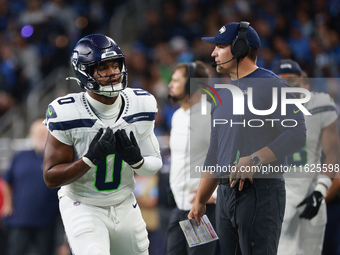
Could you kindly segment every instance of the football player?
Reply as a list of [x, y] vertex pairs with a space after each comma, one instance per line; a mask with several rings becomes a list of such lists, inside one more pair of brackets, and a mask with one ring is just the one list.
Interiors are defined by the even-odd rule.
[[127, 71], [124, 55], [114, 40], [102, 34], [92, 34], [81, 39], [74, 48], [71, 59], [71, 64], [76, 77], [70, 79], [75, 79], [86, 92], [69, 94], [54, 100], [48, 107], [44, 123], [49, 131], [44, 156], [44, 178], [48, 188], [62, 187], [58, 193], [60, 209], [65, 229], [72, 251], [76, 255], [148, 254], [149, 241], [147, 235], [146, 226], [133, 193], [134, 185], [134, 172], [146, 176], [154, 175], [162, 166], [159, 145], [154, 132], [154, 122], [157, 111], [157, 104], [155, 98], [148, 92], [141, 89], [133, 89], [127, 88]]
[[[322, 250], [325, 226], [327, 220], [326, 207], [324, 200], [327, 191], [330, 187], [332, 183], [331, 179], [336, 171], [325, 171], [339, 164], [340, 149], [339, 146], [339, 138], [337, 124], [337, 113], [334, 102], [328, 94], [312, 92], [311, 99], [304, 105], [311, 114], [305, 116], [307, 132], [305, 146], [296, 151], [287, 157], [287, 162], [289, 166], [297, 166], [295, 173], [310, 173], [299, 178], [295, 174], [291, 176], [286, 175], [286, 206], [283, 224], [279, 243], [278, 254], [283, 255], [293, 255], [297, 254], [320, 255]], [[286, 59], [280, 61], [272, 70], [287, 82], [290, 86], [304, 88], [310, 90], [310, 86], [306, 79], [301, 80], [303, 73], [298, 63], [290, 59]], [[321, 160], [322, 150], [326, 157], [323, 165], [321, 165]], [[320, 174], [321, 169], [325, 172]]]

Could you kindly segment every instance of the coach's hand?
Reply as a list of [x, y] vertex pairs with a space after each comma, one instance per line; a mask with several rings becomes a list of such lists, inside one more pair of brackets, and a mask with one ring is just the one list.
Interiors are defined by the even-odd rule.
[[205, 214], [206, 210], [206, 205], [198, 202], [195, 202], [193, 205], [193, 206], [188, 215], [188, 219], [192, 219], [194, 218], [197, 224], [200, 225], [201, 223], [201, 217]]
[[[125, 129], [121, 129], [116, 131], [115, 135], [116, 139], [116, 149], [117, 153], [121, 156], [124, 161], [134, 168], [137, 168], [141, 166], [143, 162], [143, 158], [141, 154], [141, 152], [136, 140], [133, 132], [131, 130], [130, 135], [130, 139], [127, 135]], [[138, 166], [135, 165], [137, 164]]]
[[238, 162], [239, 163], [233, 162], [236, 164], [235, 169], [235, 170], [231, 172], [230, 177], [231, 188], [234, 188], [239, 181], [239, 191], [242, 191], [246, 179], [250, 179], [249, 180], [252, 185], [254, 181], [252, 177], [255, 173], [256, 169], [251, 163], [251, 156], [246, 156], [248, 157], [241, 157]]
[[112, 153], [115, 148], [115, 137], [111, 128], [107, 127], [103, 136], [103, 129], [101, 128], [97, 133], [90, 144], [88, 151], [84, 156], [83, 159], [85, 163], [92, 167], [97, 165], [102, 161], [111, 153]]
[[306, 204], [306, 206], [304, 210], [300, 215], [300, 218], [311, 219], [316, 216], [318, 212], [321, 205], [323, 199], [323, 195], [318, 191], [314, 191], [314, 192], [303, 200], [297, 207], [299, 207], [305, 204]]

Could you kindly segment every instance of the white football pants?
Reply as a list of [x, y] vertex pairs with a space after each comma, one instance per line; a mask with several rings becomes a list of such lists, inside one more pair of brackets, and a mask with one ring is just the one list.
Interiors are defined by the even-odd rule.
[[89, 205], [75, 201], [66, 196], [60, 197], [59, 205], [62, 218], [68, 240], [71, 248], [74, 255], [118, 255], [129, 254], [148, 255], [149, 241], [147, 235], [146, 225], [141, 215], [140, 209], [133, 194], [132, 194], [124, 201], [116, 206], [101, 207]]

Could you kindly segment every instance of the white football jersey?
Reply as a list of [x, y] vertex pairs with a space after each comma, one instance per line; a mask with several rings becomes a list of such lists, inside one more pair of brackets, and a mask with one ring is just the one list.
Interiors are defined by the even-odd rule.
[[[86, 98], [85, 92], [71, 94], [55, 99], [48, 107], [46, 114], [46, 118], [44, 122], [50, 132], [57, 140], [74, 148], [74, 160], [81, 158], [87, 153], [90, 144], [100, 128], [105, 129], [107, 126], [93, 112]], [[91, 168], [88, 172], [75, 182], [61, 187], [60, 192], [77, 201], [99, 206], [108, 206], [118, 204], [127, 198], [132, 192], [134, 188], [134, 170], [113, 151], [107, 158], [95, 167]], [[143, 156], [155, 156], [160, 158], [160, 150], [153, 131], [154, 127], [154, 122], [157, 112], [157, 104], [155, 98], [147, 91], [140, 89], [135, 89], [127, 88], [120, 93], [124, 102], [124, 108], [119, 118], [114, 125], [110, 126], [114, 132], [119, 129], [124, 129], [129, 137], [130, 131], [133, 131], [141, 150]], [[147, 146], [150, 148], [143, 148], [143, 140], [151, 139], [153, 146]]]
[[[308, 174], [303, 175], [307, 178], [303, 182], [299, 179], [294, 178], [295, 175], [291, 174], [286, 180], [286, 185], [294, 184], [293, 188], [300, 189], [298, 193], [304, 197], [308, 193], [314, 190], [316, 179], [319, 174], [317, 168], [317, 164], [321, 163], [322, 150], [321, 137], [322, 130], [338, 119], [337, 118], [337, 114], [336, 107], [332, 99], [328, 94], [312, 92], [311, 99], [304, 105], [311, 115], [305, 115], [306, 133], [306, 145], [300, 149], [288, 156], [287, 157], [287, 161], [288, 165], [305, 166], [303, 172]], [[304, 185], [303, 190], [301, 190]]]

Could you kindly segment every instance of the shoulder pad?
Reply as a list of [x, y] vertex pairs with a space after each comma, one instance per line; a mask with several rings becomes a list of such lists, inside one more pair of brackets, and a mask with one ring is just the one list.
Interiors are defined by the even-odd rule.
[[[59, 97], [50, 103], [46, 111], [46, 120], [58, 118], [59, 120], [61, 119], [65, 120], [70, 119], [74, 116], [78, 109], [78, 107], [77, 107], [80, 103], [80, 97], [78, 94], [74, 93], [73, 94], [69, 94], [65, 96], [61, 97]], [[71, 107], [73, 108], [71, 112]]]
[[325, 112], [333, 111], [337, 112], [336, 106], [333, 100], [330, 96], [330, 95], [326, 93], [312, 92], [312, 94], [311, 98], [309, 102], [307, 102], [307, 107], [310, 113], [313, 114]]
[[66, 130], [79, 127], [92, 127], [97, 119], [93, 116], [91, 112], [86, 109], [82, 101], [84, 97], [84, 93], [73, 93], [56, 99], [50, 103], [46, 111], [46, 116], [45, 123], [50, 131], [59, 130]]
[[322, 92], [312, 92], [311, 102], [318, 106], [327, 105], [335, 105], [333, 98], [331, 98], [329, 94]]
[[138, 121], [154, 121], [158, 110], [157, 108], [157, 104], [156, 100], [152, 94], [147, 91], [140, 89], [132, 89], [128, 88], [124, 90], [123, 89], [122, 94], [124, 98], [126, 106], [124, 111], [122, 117], [127, 123], [132, 123]]
[[157, 106], [157, 102], [155, 98], [152, 94], [145, 90], [141, 89], [132, 89], [128, 88], [124, 90], [123, 90], [122, 94], [130, 111], [139, 111], [156, 112], [158, 111]]

